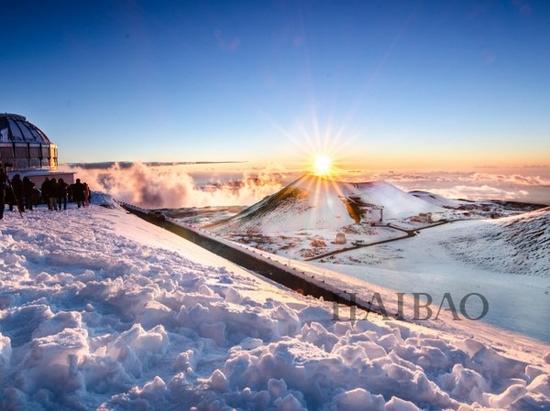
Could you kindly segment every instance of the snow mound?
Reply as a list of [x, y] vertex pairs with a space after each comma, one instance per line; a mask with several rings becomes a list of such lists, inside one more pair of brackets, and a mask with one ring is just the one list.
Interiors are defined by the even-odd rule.
[[483, 224], [477, 224], [474, 232], [470, 227], [461, 228], [446, 245], [451, 252], [465, 261], [477, 264], [489, 269], [503, 272], [544, 277], [550, 277], [550, 207], [510, 217], [494, 220], [488, 220]]
[[382, 181], [370, 182], [351, 184], [351, 190], [349, 195], [359, 195], [364, 202], [376, 204], [384, 207], [384, 214], [385, 218], [403, 218], [425, 212], [433, 212], [442, 211], [440, 207], [429, 202], [410, 193], [404, 191], [389, 183]]
[[36, 210], [21, 217], [9, 212], [0, 227], [0, 409], [66, 410], [85, 409], [120, 410], [138, 409], [257, 410], [376, 410], [465, 409], [484, 407], [519, 409], [548, 409], [550, 405], [549, 375], [544, 365], [509, 358], [482, 343], [412, 325], [370, 315], [368, 320], [333, 322], [330, 304], [302, 297], [265, 281], [119, 209], [92, 207], [58, 213]]
[[416, 215], [422, 212], [443, 211], [440, 207], [401, 190], [393, 185], [381, 181], [361, 183], [347, 183], [310, 175], [305, 175], [293, 182], [276, 193], [267, 197], [231, 218], [216, 225], [214, 229], [220, 232], [230, 230], [242, 232], [257, 231], [265, 233], [318, 229], [339, 230], [343, 227], [364, 220], [358, 207], [378, 206], [383, 207], [384, 219], [394, 219]]
[[95, 204], [106, 208], [115, 208], [120, 206], [117, 203], [110, 194], [105, 193], [101, 192], [92, 192], [90, 200], [91, 204]]

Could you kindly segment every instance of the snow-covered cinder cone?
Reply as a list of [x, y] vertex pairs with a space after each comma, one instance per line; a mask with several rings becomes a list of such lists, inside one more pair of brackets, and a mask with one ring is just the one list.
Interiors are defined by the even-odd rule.
[[[211, 228], [223, 233], [229, 231], [245, 233], [250, 229], [266, 234], [277, 232], [293, 232], [304, 229], [330, 229], [336, 232], [345, 226], [359, 222], [380, 222], [381, 218], [391, 219], [407, 217], [424, 212], [432, 212], [444, 211], [440, 206], [401, 190], [393, 185], [382, 181], [359, 183], [349, 183], [312, 175], [305, 175], [282, 189], [244, 210], [235, 216]], [[372, 216], [369, 212], [375, 208]]]

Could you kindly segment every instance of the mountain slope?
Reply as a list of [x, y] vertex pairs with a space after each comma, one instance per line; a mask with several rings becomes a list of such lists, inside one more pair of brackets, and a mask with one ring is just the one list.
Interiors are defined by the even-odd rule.
[[448, 243], [449, 249], [463, 260], [481, 265], [488, 268], [505, 272], [550, 277], [550, 206], [535, 211], [487, 222], [483, 225], [476, 227], [475, 231], [464, 229]]
[[216, 226], [215, 230], [237, 230], [242, 231], [255, 230], [265, 233], [311, 229], [328, 229], [337, 230], [347, 225], [366, 220], [365, 210], [371, 206], [383, 207], [384, 219], [404, 218], [422, 212], [441, 211], [440, 207], [401, 190], [386, 182], [347, 183], [309, 175], [305, 175], [293, 182], [276, 193], [267, 197], [233, 217]]
[[357, 183], [351, 184], [352, 191], [351, 195], [356, 194], [360, 196], [364, 201], [375, 204], [380, 205], [384, 207], [384, 216], [388, 218], [402, 218], [407, 217], [424, 212], [431, 212], [442, 211], [439, 206], [431, 203], [402, 190], [391, 184], [383, 181], [375, 181], [373, 182]]
[[467, 202], [459, 200], [446, 198], [438, 194], [420, 190], [416, 190], [408, 192], [418, 198], [438, 206], [455, 208]]

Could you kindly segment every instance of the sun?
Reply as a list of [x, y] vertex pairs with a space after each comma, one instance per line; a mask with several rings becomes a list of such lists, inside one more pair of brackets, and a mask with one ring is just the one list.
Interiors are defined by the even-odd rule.
[[313, 168], [314, 174], [318, 176], [329, 176], [332, 172], [332, 158], [325, 154], [319, 154], [314, 157]]

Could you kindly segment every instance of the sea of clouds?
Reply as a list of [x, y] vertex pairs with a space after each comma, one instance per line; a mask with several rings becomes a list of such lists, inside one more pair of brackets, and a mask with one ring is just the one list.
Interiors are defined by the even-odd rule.
[[373, 179], [378, 179], [390, 182], [406, 190], [425, 190], [451, 198], [459, 198], [473, 200], [491, 199], [496, 200], [511, 200], [546, 204], [550, 204], [550, 167], [529, 167], [510, 169], [485, 169], [481, 171], [453, 172], [419, 172], [407, 173], [390, 171], [372, 175]]
[[[76, 176], [89, 184], [92, 190], [106, 192], [118, 199], [150, 208], [169, 208], [215, 206], [250, 205], [279, 190], [301, 174], [300, 171], [275, 169], [268, 167], [250, 167], [245, 164], [236, 164], [224, 169], [212, 165], [196, 166], [176, 164], [113, 163], [100, 165], [70, 166], [63, 167], [76, 172]], [[474, 200], [490, 199], [519, 201], [550, 204], [550, 167], [542, 166], [503, 170], [485, 169], [481, 171], [453, 172], [444, 171], [416, 172], [389, 171], [377, 172], [358, 170], [350, 172], [346, 179], [356, 181], [385, 180], [407, 191], [416, 190], [425, 190], [451, 198], [460, 198]]]
[[107, 167], [65, 167], [76, 173], [76, 177], [89, 184], [92, 190], [109, 193], [117, 199], [150, 208], [170, 208], [216, 206], [249, 205], [277, 191], [283, 187], [283, 176], [279, 173], [265, 171], [252, 173], [248, 172], [214, 172], [200, 171], [191, 172], [183, 165], [156, 165], [152, 166], [141, 163], [123, 164], [115, 163]]

